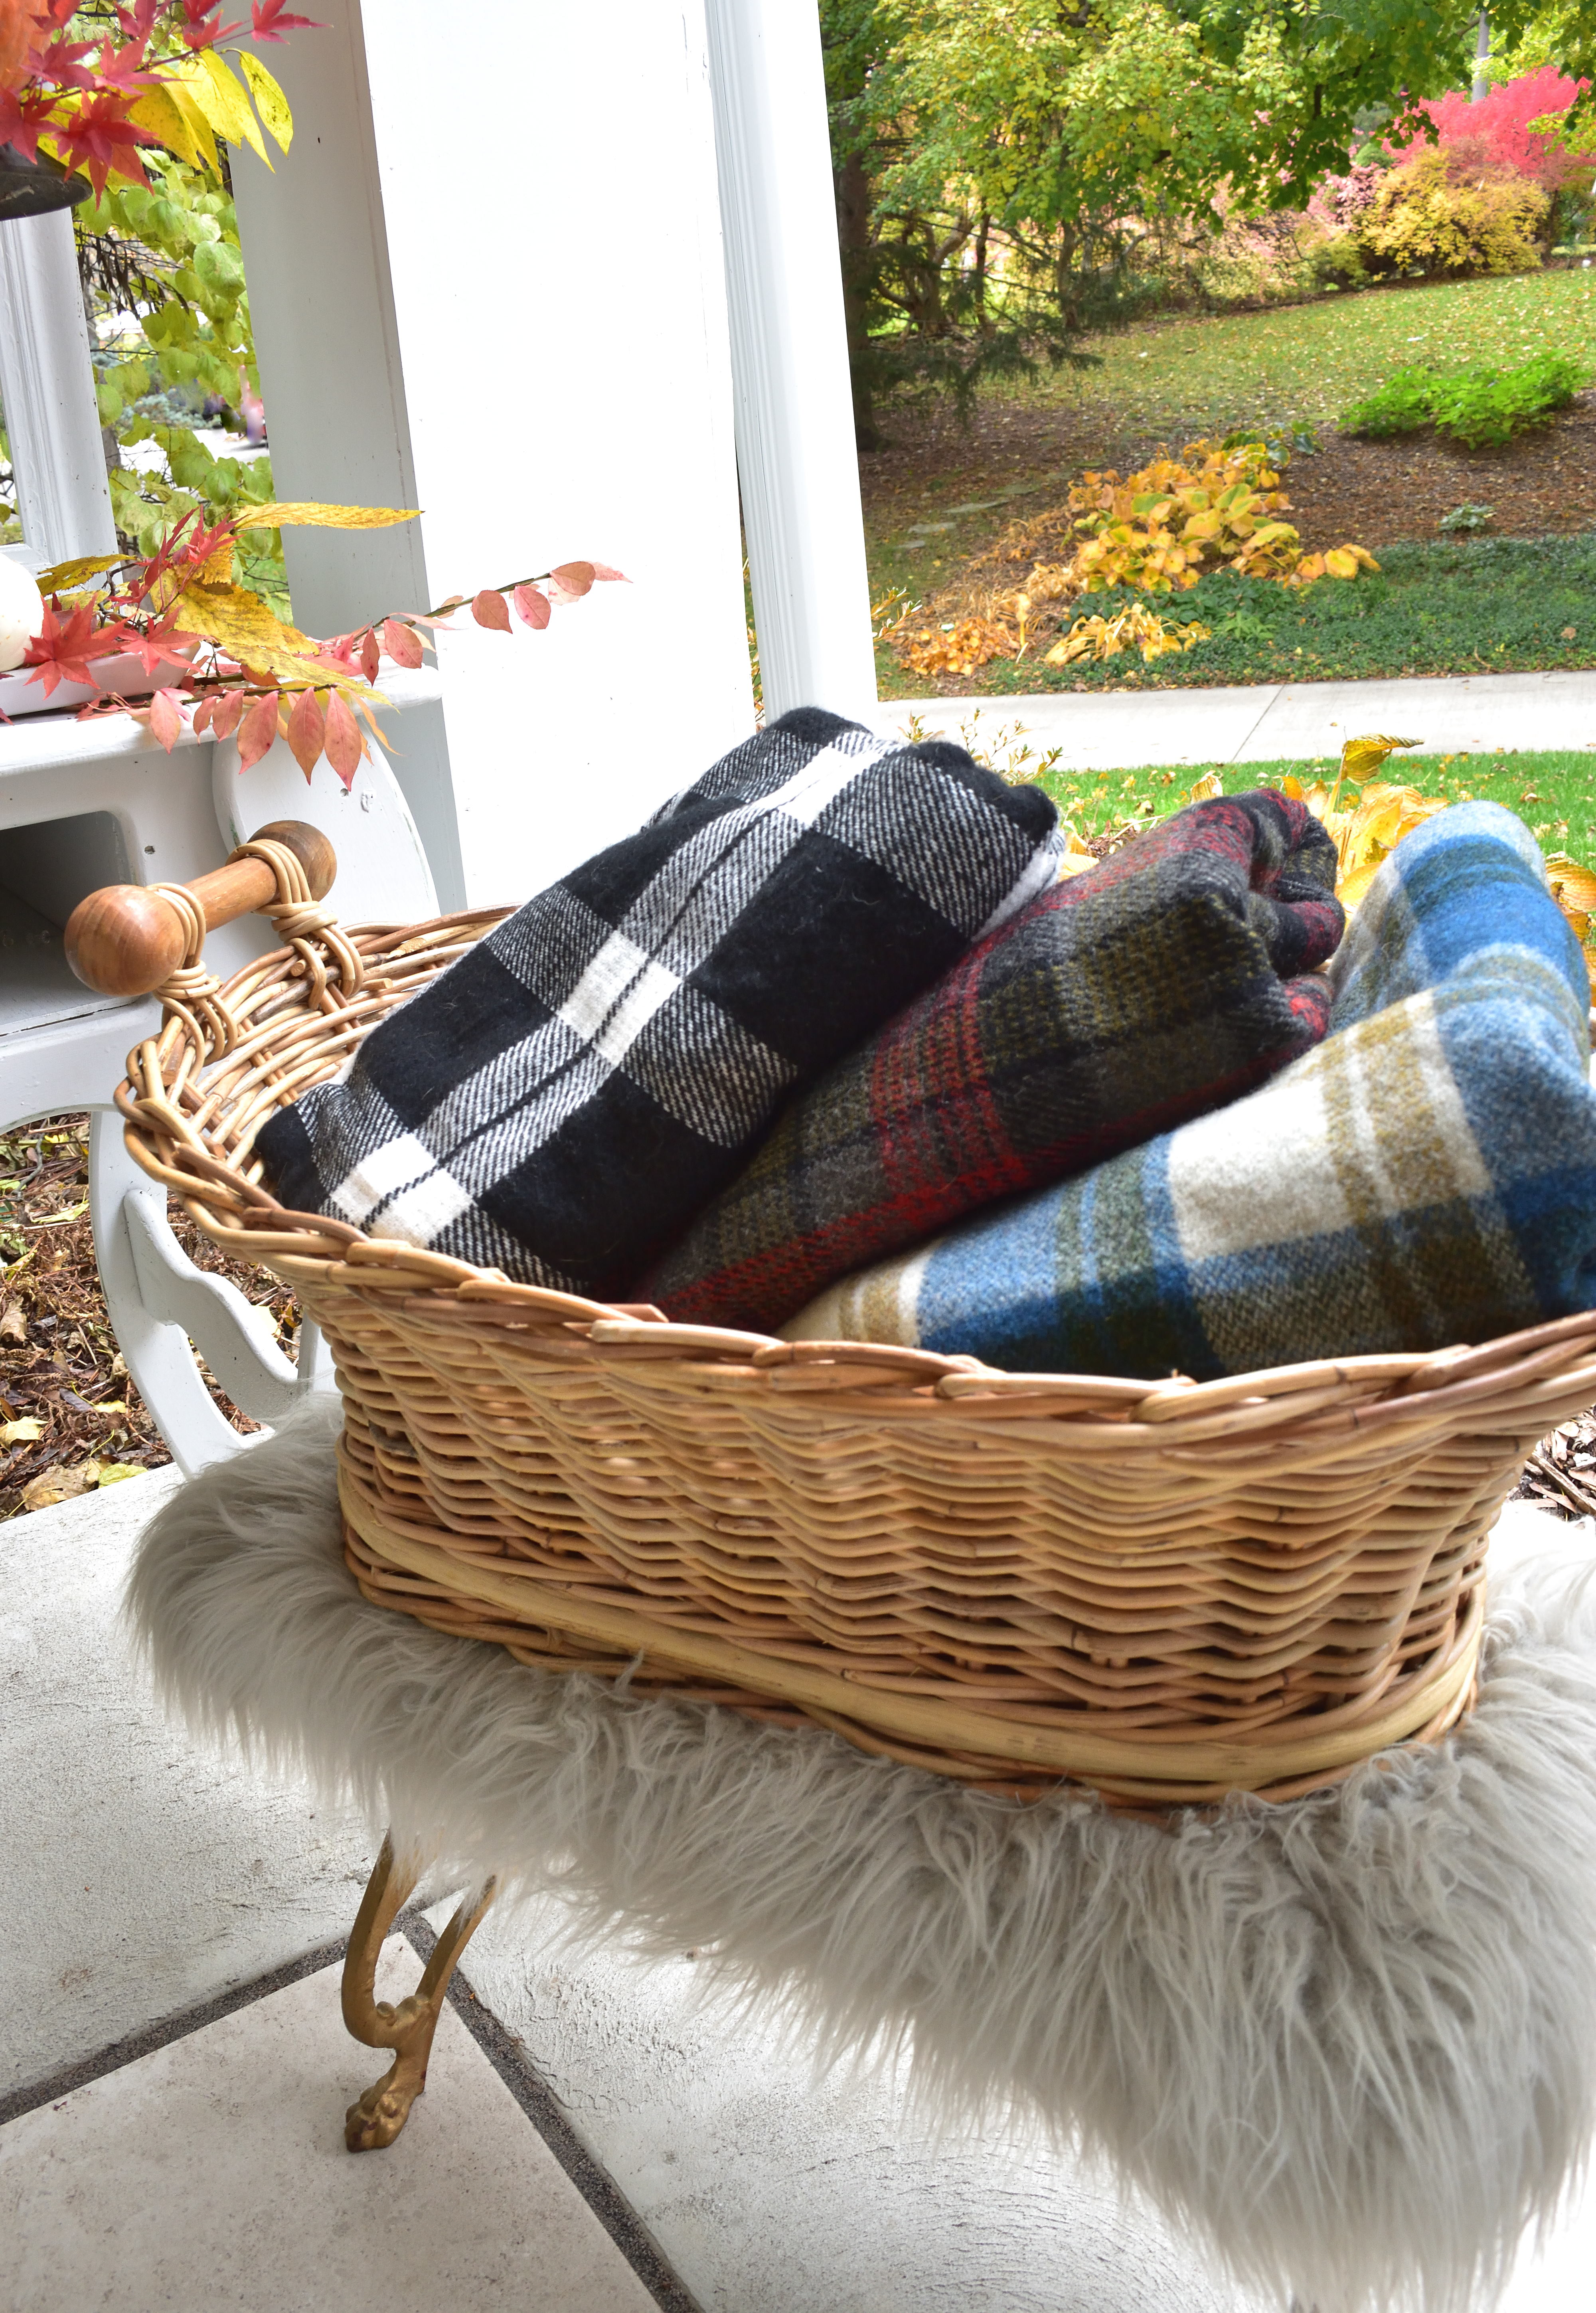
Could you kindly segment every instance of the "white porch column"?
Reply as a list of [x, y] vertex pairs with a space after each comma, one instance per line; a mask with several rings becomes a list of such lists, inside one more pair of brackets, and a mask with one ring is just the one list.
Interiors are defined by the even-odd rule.
[[507, 11], [489, 0], [321, 0], [327, 26], [264, 52], [294, 106], [295, 142], [273, 177], [245, 153], [233, 164], [277, 494], [421, 506], [421, 523], [390, 532], [287, 534], [296, 617], [317, 631], [504, 582], [583, 555], [619, 566], [634, 583], [601, 587], [539, 635], [463, 629], [443, 642], [447, 765], [427, 779], [394, 764], [447, 892], [442, 849], [456, 846], [458, 894], [472, 902], [522, 898], [639, 818], [751, 729], [723, 277], [702, 0], [612, 0], [601, 12], [532, 0]]
[[707, 0], [736, 381], [738, 459], [767, 715], [810, 703], [871, 718], [877, 694], [818, 11], [814, 0]]
[[87, 321], [78, 274], [70, 211], [59, 210], [0, 224], [0, 391], [12, 457], [24, 543], [6, 550], [33, 570], [81, 557], [115, 553], [117, 545], [92, 365]]

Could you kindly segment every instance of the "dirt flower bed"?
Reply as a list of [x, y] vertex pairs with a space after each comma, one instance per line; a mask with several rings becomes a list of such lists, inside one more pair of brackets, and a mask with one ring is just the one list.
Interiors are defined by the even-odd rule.
[[[0, 1519], [66, 1499], [171, 1459], [117, 1350], [101, 1293], [88, 1215], [88, 1120], [74, 1114], [0, 1136]], [[298, 1313], [288, 1288], [219, 1253], [172, 1200], [168, 1213], [184, 1251], [202, 1269], [227, 1277], [273, 1315], [285, 1354], [294, 1357]], [[197, 1358], [213, 1400], [235, 1428], [247, 1434], [259, 1427], [232, 1404]]]

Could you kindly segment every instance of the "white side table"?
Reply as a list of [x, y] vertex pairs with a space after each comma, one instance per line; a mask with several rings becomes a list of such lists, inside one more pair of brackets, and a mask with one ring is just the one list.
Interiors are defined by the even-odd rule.
[[[186, 882], [221, 865], [239, 840], [271, 819], [304, 819], [330, 836], [339, 861], [333, 899], [345, 920], [421, 920], [439, 911], [437, 886], [408, 796], [384, 758], [364, 765], [349, 794], [323, 761], [308, 784], [283, 743], [241, 777], [234, 745], [184, 736], [169, 757], [129, 716], [81, 725], [68, 716], [31, 716], [0, 730], [0, 1130], [66, 1110], [91, 1112], [91, 1219], [108, 1310], [125, 1361], [171, 1451], [187, 1474], [248, 1444], [216, 1411], [194, 1361], [194, 1343], [230, 1396], [254, 1420], [274, 1424], [301, 1394], [329, 1378], [313, 1325], [303, 1328], [297, 1368], [278, 1350], [268, 1324], [235, 1287], [189, 1262], [167, 1223], [165, 1196], [127, 1158], [111, 1097], [131, 1048], [160, 1025], [155, 1000], [103, 998], [78, 982], [66, 963], [61, 933], [76, 901], [107, 883]], [[382, 726], [425, 817], [429, 768], [448, 778], [435, 745], [439, 687], [426, 672], [384, 682], [393, 705]], [[269, 925], [255, 917], [217, 929], [206, 941], [206, 962], [224, 977], [273, 945]]]

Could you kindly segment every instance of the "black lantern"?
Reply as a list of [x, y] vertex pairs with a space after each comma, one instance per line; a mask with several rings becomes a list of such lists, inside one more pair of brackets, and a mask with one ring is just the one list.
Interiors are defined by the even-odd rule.
[[89, 197], [92, 188], [86, 177], [68, 173], [60, 163], [40, 152], [34, 159], [26, 158], [13, 145], [0, 145], [0, 221], [32, 216], [75, 206]]

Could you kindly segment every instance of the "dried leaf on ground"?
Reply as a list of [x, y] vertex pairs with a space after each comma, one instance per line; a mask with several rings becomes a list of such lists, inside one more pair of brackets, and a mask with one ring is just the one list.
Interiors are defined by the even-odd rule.
[[[171, 1458], [117, 1349], [101, 1294], [87, 1212], [87, 1120], [68, 1115], [0, 1136], [0, 1519], [165, 1464]], [[174, 1200], [168, 1214], [184, 1252], [203, 1270], [227, 1277], [272, 1315], [285, 1350], [293, 1356], [298, 1316], [290, 1289], [259, 1269], [224, 1257]], [[259, 1427], [236, 1411], [201, 1363], [200, 1373], [223, 1416], [243, 1433]]]

